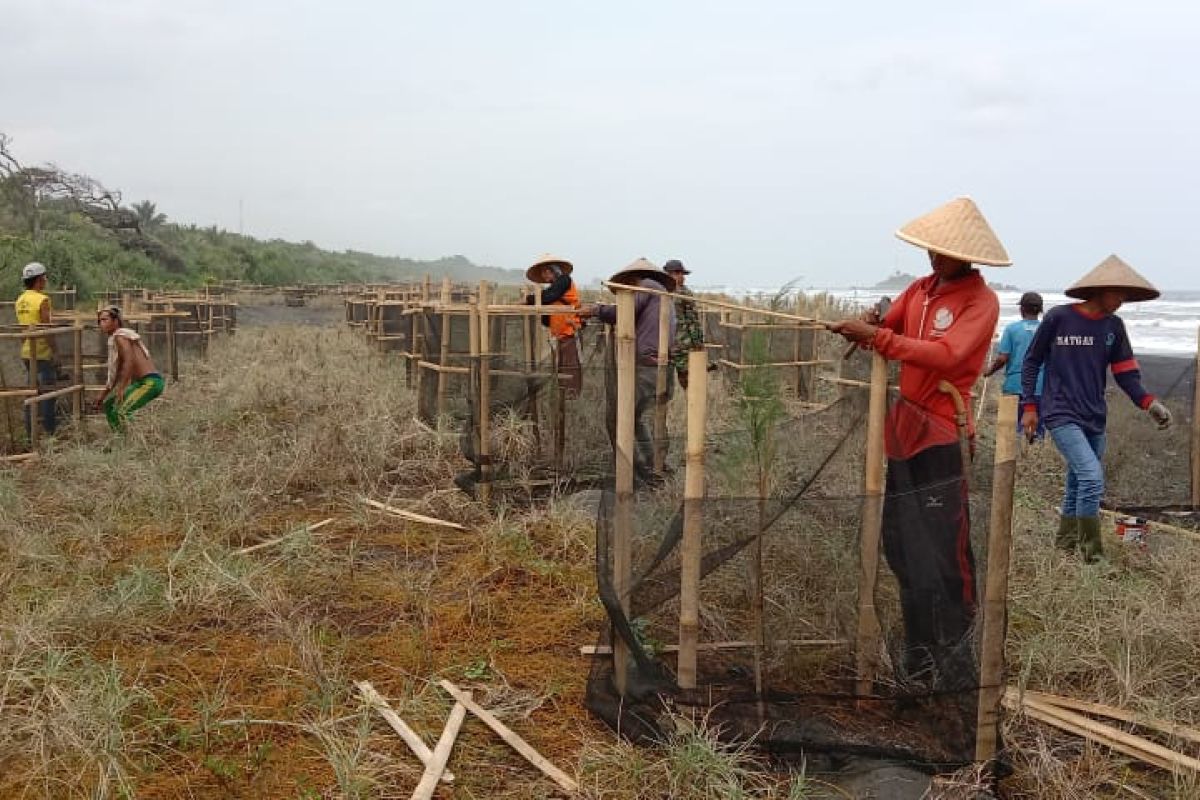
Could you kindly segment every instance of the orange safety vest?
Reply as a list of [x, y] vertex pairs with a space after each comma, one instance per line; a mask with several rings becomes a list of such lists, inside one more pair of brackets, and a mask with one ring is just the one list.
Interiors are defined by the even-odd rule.
[[[582, 326], [582, 321], [580, 316], [572, 314], [548, 314], [550, 331], [556, 339], [565, 339], [573, 337]], [[580, 307], [580, 298], [579, 293], [573, 281], [570, 286], [561, 298], [550, 305], [563, 305], [575, 308]]]

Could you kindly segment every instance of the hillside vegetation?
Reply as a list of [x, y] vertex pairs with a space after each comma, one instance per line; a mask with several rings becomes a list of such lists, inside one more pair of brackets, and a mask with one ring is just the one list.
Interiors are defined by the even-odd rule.
[[488, 280], [512, 284], [523, 279], [519, 271], [479, 266], [460, 255], [425, 261], [353, 251], [332, 252], [309, 242], [266, 241], [212, 227], [172, 222], [150, 201], [127, 205], [118, 192], [85, 175], [70, 173], [54, 165], [26, 166], [17, 159], [10, 140], [0, 131], [0, 295], [11, 297], [20, 291], [20, 266], [35, 259], [50, 266], [53, 285], [75, 285], [84, 296], [121, 286], [188, 287], [215, 281], [235, 280], [272, 285], [353, 281], [386, 281], [430, 274], [468, 281]]

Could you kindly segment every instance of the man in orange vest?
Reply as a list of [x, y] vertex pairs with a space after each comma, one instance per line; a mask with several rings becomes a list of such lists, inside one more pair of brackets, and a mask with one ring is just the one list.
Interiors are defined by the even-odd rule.
[[[579, 314], [556, 313], [542, 316], [542, 324], [548, 326], [555, 342], [557, 369], [560, 387], [564, 389], [569, 397], [577, 397], [582, 387], [582, 373], [577, 334], [584, 324]], [[565, 306], [576, 309], [580, 308], [579, 292], [570, 276], [574, 266], [564, 259], [545, 253], [526, 272], [527, 279], [534, 283], [549, 285], [541, 291], [541, 304], [547, 306]], [[530, 297], [525, 301], [531, 305], [534, 299]]]

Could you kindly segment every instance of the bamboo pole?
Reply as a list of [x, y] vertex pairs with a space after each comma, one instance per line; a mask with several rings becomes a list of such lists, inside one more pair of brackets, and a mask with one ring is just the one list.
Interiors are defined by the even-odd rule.
[[[631, 551], [634, 468], [636, 381], [635, 295], [631, 292], [618, 289], [616, 297], [616, 336], [615, 340], [617, 381], [615, 449], [615, 499], [613, 535], [613, 585], [623, 613], [628, 615], [630, 607], [628, 594], [632, 578]], [[614, 679], [618, 695], [625, 695], [629, 653], [626, 643], [618, 636], [614, 636]]]
[[1194, 385], [1192, 419], [1191, 442], [1191, 504], [1194, 510], [1200, 508], [1200, 329], [1198, 329], [1197, 338], [1197, 351], [1193, 376]]
[[474, 702], [469, 695], [447, 680], [440, 680], [439, 685], [458, 702], [490, 728], [507, 744], [565, 791], [572, 793], [579, 791], [578, 783], [544, 757], [534, 748], [491, 713]]
[[[809, 323], [813, 328], [828, 329], [832, 323], [814, 318], [718, 300], [699, 295], [688, 298], [699, 306], [737, 311], [741, 314], [740, 325], [746, 314], [803, 323]], [[624, 291], [655, 295], [672, 299], [672, 293], [665, 290], [636, 285], [627, 285], [604, 281], [603, 286], [615, 292]]]
[[681, 546], [679, 640], [677, 676], [679, 688], [692, 689], [696, 687], [697, 674], [697, 651], [699, 632], [699, 595], [702, 552], [703, 508], [705, 489], [704, 461], [708, 387], [707, 356], [703, 349], [695, 349], [688, 353], [689, 389], [687, 393], [687, 436], [685, 461], [684, 516]]
[[[39, 417], [41, 409], [39, 402], [35, 402], [28, 406], [30, 423], [29, 430], [30, 449], [36, 452], [39, 442], [39, 432], [40, 424]], [[37, 371], [37, 353], [35, 340], [31, 337], [27, 339], [29, 350], [28, 368], [29, 386], [36, 391], [40, 390]]]
[[554, 391], [554, 447], [553, 466], [556, 475], [561, 473], [563, 468], [566, 439], [565, 421], [566, 411], [566, 390], [560, 370], [562, 341], [557, 339], [553, 344], [553, 352], [555, 379], [553, 383]]
[[[368, 681], [356, 681], [355, 685], [366, 703], [376, 710], [422, 763], [428, 765], [434, 754], [420, 737], [392, 708], [383, 696]], [[448, 770], [443, 770], [441, 777], [442, 783], [450, 783], [454, 781], [454, 775]]]
[[[73, 339], [73, 383], [82, 387], [85, 383], [83, 365], [83, 331], [82, 318], [77, 315], [74, 322]], [[72, 409], [76, 426], [82, 435], [84, 422], [84, 394], [82, 390], [74, 395]]]
[[46, 401], [53, 400], [71, 393], [75, 393], [83, 391], [84, 387], [81, 383], [64, 387], [49, 392], [41, 393], [29, 397], [23, 401], [24, 405], [29, 406], [34, 406]]
[[[521, 319], [522, 340], [525, 369], [528, 377], [527, 384], [526, 414], [531, 421], [534, 440], [534, 452], [540, 454], [542, 450], [538, 396], [538, 384], [532, 375], [537, 369], [538, 365], [535, 354], [537, 327], [540, 317], [530, 316]], [[526, 285], [526, 295], [534, 299], [540, 304], [540, 288], [536, 285]]]
[[1200, 730], [1107, 705], [1051, 694], [1024, 689], [1022, 696], [1066, 709], [1085, 712], [1103, 716], [1160, 732], [1172, 738], [1181, 739], [1200, 745]]
[[[412, 800], [431, 800], [448, 762], [452, 749], [467, 713], [467, 707], [459, 702], [455, 702], [442, 733], [434, 749], [420, 781], [411, 796]], [[465, 695], [469, 700], [472, 694], [465, 691]]]
[[[441, 328], [440, 333], [441, 339], [439, 351], [439, 364], [443, 366], [448, 364], [450, 355], [451, 321], [450, 314], [444, 309], [451, 303], [451, 282], [449, 277], [445, 277], [442, 282], [441, 289]], [[444, 371], [439, 371], [437, 381], [437, 416], [439, 420], [445, 416], [446, 412], [448, 381], [448, 374]]]
[[983, 626], [980, 648], [980, 688], [978, 699], [975, 760], [986, 763], [995, 757], [999, 737], [1000, 705], [1004, 689], [1004, 652], [1007, 624], [1008, 583], [1012, 540], [1013, 503], [1016, 472], [1017, 439], [1014, 433], [1018, 412], [1018, 396], [1001, 394], [999, 398], [995, 430], [996, 442], [987, 552], [987, 571], [984, 595]]
[[173, 382], [178, 382], [179, 377], [178, 366], [178, 357], [176, 345], [175, 324], [175, 318], [169, 315], [166, 320], [167, 352], [167, 357], [168, 371]]
[[1187, 770], [1200, 773], [1200, 760], [1184, 755], [1143, 737], [1134, 735], [1055, 705], [1020, 694], [1010, 688], [1007, 699], [1008, 704], [1018, 706], [1028, 715], [1052, 725], [1100, 743], [1110, 748], [1170, 771]]
[[658, 475], [663, 473], [667, 448], [666, 427], [668, 406], [669, 352], [670, 345], [669, 336], [673, 300], [661, 295], [658, 299], [658, 328], [655, 408], [653, 438], [653, 469]]
[[491, 460], [490, 425], [490, 362], [491, 350], [489, 317], [487, 308], [491, 287], [485, 280], [479, 283], [478, 332], [480, 356], [479, 365], [479, 430], [480, 448], [479, 453], [481, 472], [479, 495], [482, 502], [486, 505], [490, 503], [491, 499], [493, 470]]
[[857, 671], [856, 694], [863, 696], [871, 694], [878, 655], [879, 622], [875, 604], [875, 591], [877, 580], [884, 495], [884, 432], [887, 392], [887, 361], [877, 353], [872, 355], [864, 480], [864, 494], [860, 538], [860, 573], [858, 589], [858, 621], [856, 641], [856, 665]]

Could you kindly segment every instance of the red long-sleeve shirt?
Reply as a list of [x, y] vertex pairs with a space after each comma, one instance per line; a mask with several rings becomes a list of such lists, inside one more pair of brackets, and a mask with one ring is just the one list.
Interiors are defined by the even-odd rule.
[[890, 458], [905, 459], [929, 447], [957, 441], [954, 404], [950, 396], [937, 388], [942, 379], [956, 386], [967, 406], [969, 431], [973, 437], [973, 416], [970, 412], [972, 387], [982, 371], [999, 318], [999, 301], [977, 270], [962, 278], [939, 284], [936, 274], [914, 281], [892, 304], [871, 344], [886, 359], [901, 361], [900, 392], [903, 400], [892, 407], [887, 428], [887, 451]]

